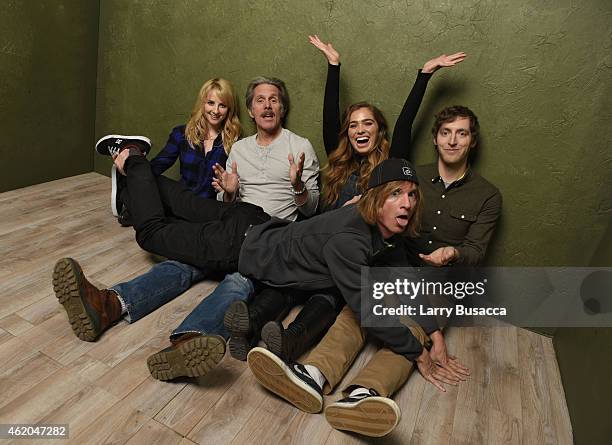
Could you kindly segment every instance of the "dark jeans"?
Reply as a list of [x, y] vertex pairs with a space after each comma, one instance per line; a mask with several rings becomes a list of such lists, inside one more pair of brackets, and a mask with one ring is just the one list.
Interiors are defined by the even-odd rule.
[[175, 298], [206, 277], [206, 271], [187, 264], [172, 260], [167, 260], [153, 266], [149, 271], [128, 281], [117, 284], [109, 288], [117, 293], [126, 305], [127, 309], [127, 320], [132, 323], [142, 318]]
[[224, 203], [209, 199], [200, 198], [185, 186], [162, 176], [156, 178], [152, 173], [149, 162], [144, 156], [132, 155], [126, 160], [125, 167], [129, 200], [128, 206], [130, 210], [138, 244], [147, 251], [208, 270], [233, 272], [237, 270], [239, 252], [247, 230], [250, 226], [260, 224], [270, 219], [261, 207], [246, 203]]
[[254, 291], [254, 285], [252, 281], [238, 273], [235, 273], [227, 275], [223, 281], [219, 284], [211, 294], [202, 300], [172, 333], [170, 337], [173, 340], [186, 333], [195, 333], [213, 335], [219, 335], [227, 340], [230, 335], [226, 330], [224, 326], [224, 316], [226, 311], [233, 302], [242, 300], [247, 301], [250, 299]]

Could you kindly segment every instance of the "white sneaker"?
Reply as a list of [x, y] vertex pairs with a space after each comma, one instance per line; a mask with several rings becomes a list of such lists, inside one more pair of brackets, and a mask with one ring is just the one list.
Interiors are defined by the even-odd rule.
[[285, 364], [280, 358], [265, 348], [255, 347], [248, 353], [247, 360], [249, 367], [258, 381], [265, 387], [272, 392], [283, 398], [301, 410], [310, 413], [317, 413], [321, 411], [323, 406], [322, 390], [308, 372], [304, 366], [298, 363]]
[[370, 389], [368, 393], [347, 397], [336, 402], [326, 407], [325, 412], [326, 421], [335, 429], [355, 432], [364, 435], [374, 437], [380, 437], [389, 434], [398, 424], [401, 414], [400, 410], [396, 403], [390, 398], [379, 396], [375, 390]]

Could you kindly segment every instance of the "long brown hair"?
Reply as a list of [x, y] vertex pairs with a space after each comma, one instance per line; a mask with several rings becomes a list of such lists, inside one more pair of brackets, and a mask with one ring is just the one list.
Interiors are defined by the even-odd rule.
[[[348, 106], [345, 112], [339, 135], [339, 146], [328, 156], [328, 162], [323, 171], [325, 180], [323, 194], [323, 200], [328, 205], [335, 203], [338, 199], [342, 187], [353, 172], [357, 171], [359, 176], [357, 184], [359, 190], [365, 190], [372, 170], [382, 161], [388, 158], [389, 152], [389, 142], [387, 134], [388, 125], [381, 111], [376, 107], [366, 102], [359, 102]], [[348, 132], [352, 112], [365, 107], [371, 111], [378, 125], [375, 147], [360, 160], [349, 141]]]
[[192, 148], [200, 147], [202, 150], [204, 147], [203, 141], [207, 136], [209, 124], [204, 115], [204, 106], [209, 92], [213, 89], [227, 107], [228, 112], [221, 131], [225, 152], [229, 154], [231, 147], [240, 135], [241, 129], [238, 117], [238, 104], [231, 83], [225, 79], [221, 78], [214, 78], [205, 82], [201, 87], [193, 108], [190, 119], [186, 126], [185, 132], [185, 136]]

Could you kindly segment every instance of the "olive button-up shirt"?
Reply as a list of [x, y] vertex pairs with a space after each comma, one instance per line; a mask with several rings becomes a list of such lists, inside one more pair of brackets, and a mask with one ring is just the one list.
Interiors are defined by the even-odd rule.
[[437, 163], [417, 167], [417, 171], [424, 200], [421, 228], [418, 237], [415, 241], [419, 251], [428, 254], [441, 247], [452, 246], [459, 250], [460, 258], [453, 264], [475, 265], [481, 262], [484, 257], [489, 242], [501, 212], [502, 196], [496, 187], [470, 168], [466, 172], [463, 176], [446, 187], [438, 172]]

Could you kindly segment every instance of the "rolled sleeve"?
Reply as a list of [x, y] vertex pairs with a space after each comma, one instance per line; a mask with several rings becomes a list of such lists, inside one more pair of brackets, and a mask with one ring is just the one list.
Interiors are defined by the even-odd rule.
[[299, 211], [306, 216], [311, 216], [315, 214], [318, 205], [320, 192], [319, 191], [318, 181], [319, 173], [319, 162], [313, 147], [309, 141], [306, 139], [304, 145], [293, 155], [296, 159], [300, 152], [304, 152], [305, 158], [302, 175], [302, 179], [308, 192], [308, 196], [306, 201], [303, 205], [299, 206]]

